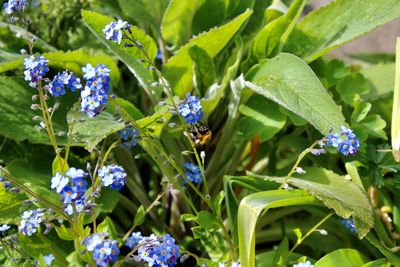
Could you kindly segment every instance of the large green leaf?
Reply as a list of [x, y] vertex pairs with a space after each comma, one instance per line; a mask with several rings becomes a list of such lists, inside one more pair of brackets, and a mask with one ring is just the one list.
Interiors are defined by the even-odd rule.
[[254, 95], [244, 104], [241, 105], [239, 109], [242, 114], [245, 115], [240, 118], [238, 122], [238, 134], [246, 138], [251, 138], [255, 136], [255, 135], [259, 135], [261, 141], [265, 141], [270, 139], [283, 128], [286, 122], [286, 116], [279, 111], [279, 106], [275, 103], [265, 98], [260, 95]]
[[73, 142], [77, 144], [84, 145], [87, 150], [92, 151], [96, 145], [109, 135], [122, 129], [126, 127], [123, 122], [119, 122], [114, 118], [112, 114], [106, 111], [101, 112], [99, 115], [93, 118], [90, 118], [80, 110], [80, 105], [76, 104], [70, 111], [67, 116], [68, 126], [72, 129], [70, 137]]
[[253, 41], [252, 47], [252, 51], [255, 57], [259, 59], [264, 58], [272, 54], [272, 53], [277, 47], [280, 43], [284, 43], [294, 27], [298, 18], [301, 14], [304, 7], [307, 1], [305, 0], [295, 0], [288, 10], [286, 14], [274, 20], [266, 25], [256, 36]]
[[[331, 171], [320, 168], [308, 168], [306, 174], [301, 175], [299, 178], [291, 177], [288, 181], [288, 183], [294, 186], [308, 191], [312, 195], [319, 199], [328, 207], [334, 209], [337, 214], [342, 217], [345, 218], [353, 217], [360, 238], [364, 237], [373, 226], [374, 224], [373, 213], [371, 205], [367, 197], [355, 183], [345, 180], [345, 178]], [[265, 179], [281, 183], [285, 181], [285, 177], [278, 177], [264, 176]], [[262, 177], [253, 174], [251, 175], [259, 178]]]
[[[210, 29], [223, 23], [225, 19], [226, 15], [226, 6], [228, 1], [224, 0], [203, 0], [203, 2], [195, 13], [192, 23], [192, 34], [196, 35], [202, 32]], [[193, 1], [196, 2], [202, 2], [200, 1]]]
[[362, 254], [356, 250], [354, 249], [338, 249], [326, 255], [319, 260], [313, 266], [317, 267], [336, 266], [340, 261], [340, 265], [348, 267], [357, 267], [361, 266], [367, 262], [368, 262], [367, 257]]
[[165, 41], [166, 41], [172, 45], [172, 49], [177, 49], [183, 44], [190, 39], [191, 34], [191, 30], [192, 20], [196, 10], [199, 6], [204, 0], [199, 1], [183, 0], [171, 0], [166, 11], [162, 22], [161, 29], [162, 35]]
[[338, 130], [341, 125], [347, 125], [339, 107], [335, 103], [309, 66], [302, 59], [290, 54], [283, 53], [274, 58], [265, 60], [251, 69], [246, 76], [246, 86], [258, 93], [272, 100], [305, 119], [324, 135], [328, 133], [330, 128]]
[[[72, 71], [77, 75], [82, 75], [83, 73], [81, 69], [84, 66], [89, 63], [93, 65], [101, 64], [105, 64], [111, 70], [110, 75], [111, 81], [115, 84], [119, 81], [120, 77], [120, 73], [118, 68], [114, 60], [110, 56], [103, 54], [98, 54], [92, 55], [88, 53], [82, 49], [69, 52], [63, 52], [63, 51], [44, 53], [43, 56], [49, 60], [49, 66]], [[0, 63], [0, 73], [11, 70], [19, 68], [23, 68], [23, 61], [24, 57], [21, 56], [19, 59], [11, 61]]]
[[139, 23], [146, 25], [150, 24], [156, 28], [158, 28], [161, 23], [162, 17], [166, 8], [168, 4], [168, 0], [156, 0], [152, 1], [144, 0], [134, 0], [136, 1], [128, 0], [117, 0], [120, 6], [123, 13], [128, 17], [133, 19]]
[[238, 227], [239, 243], [240, 261], [243, 266], [251, 267], [255, 267], [255, 229], [258, 219], [262, 213], [265, 213], [272, 208], [293, 206], [296, 205], [321, 205], [317, 199], [305, 191], [301, 190], [293, 190], [289, 191], [285, 190], [273, 190], [257, 193], [255, 193], [245, 197], [240, 203], [238, 214]]
[[383, 1], [369, 0], [337, 0], [309, 14], [299, 23], [290, 37], [284, 51], [291, 52], [303, 58], [308, 62], [312, 61], [336, 47], [348, 42], [374, 29], [379, 26], [400, 17], [400, 6], [398, 0], [387, 0]]
[[[37, 103], [39, 101], [32, 102], [32, 96], [38, 92], [34, 89], [28, 86], [26, 81], [21, 78], [11, 77], [0, 77], [0, 134], [6, 137], [17, 141], [28, 140], [33, 143], [49, 144], [50, 142], [48, 137], [45, 131], [39, 131], [34, 127], [40, 123], [31, 119], [35, 116], [40, 115], [39, 110], [33, 110], [30, 108], [33, 103]], [[66, 132], [66, 128], [65, 117], [66, 111], [70, 106], [74, 96], [73, 94], [69, 94], [62, 97], [63, 103], [55, 113], [53, 120], [53, 125], [56, 132], [61, 131]], [[57, 139], [60, 143], [65, 143], [65, 137], [61, 137]], [[51, 99], [48, 104], [51, 106], [55, 99]]]
[[[125, 48], [123, 42], [119, 45], [116, 43], [105, 39], [104, 33], [102, 31], [107, 24], [114, 20], [114, 19], [92, 11], [82, 10], [82, 16], [85, 24], [99, 40], [103, 42], [122, 62], [124, 62], [137, 79], [142, 87], [151, 94], [151, 85], [155, 80], [151, 72], [149, 72], [144, 64], [139, 62], [138, 59], [144, 58], [143, 52], [136, 48]], [[131, 28], [132, 33], [137, 41], [141, 43], [152, 61], [154, 59], [157, 53], [157, 47], [152, 38], [147, 35], [141, 30], [133, 25]]]
[[182, 97], [188, 92], [190, 91], [193, 84], [192, 75], [193, 72], [192, 67], [193, 62], [189, 54], [189, 48], [196, 45], [204, 50], [212, 59], [222, 50], [253, 12], [248, 10], [230, 22], [218, 28], [213, 29], [194, 38], [177, 52], [175, 56], [171, 57], [167, 64], [163, 67], [163, 75], [166, 77], [173, 89], [174, 93]]

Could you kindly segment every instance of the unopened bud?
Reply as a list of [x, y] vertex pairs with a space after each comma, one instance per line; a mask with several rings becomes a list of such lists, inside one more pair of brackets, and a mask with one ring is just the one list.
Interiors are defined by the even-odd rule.
[[41, 119], [41, 117], [39, 116], [35, 116], [31, 119], [34, 121], [37, 121]]
[[46, 125], [42, 120], [40, 123], [40, 126], [44, 129], [46, 129]]
[[36, 110], [40, 109], [40, 106], [37, 104], [32, 104], [31, 107], [32, 110]]
[[20, 52], [22, 55], [26, 55], [27, 53], [28, 52], [24, 49], [21, 49]]

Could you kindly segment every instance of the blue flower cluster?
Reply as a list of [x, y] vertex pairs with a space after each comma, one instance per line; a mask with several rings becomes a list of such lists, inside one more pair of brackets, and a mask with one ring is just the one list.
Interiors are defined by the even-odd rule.
[[105, 238], [106, 234], [102, 233], [97, 233], [83, 240], [83, 244], [85, 242], [87, 251], [92, 252], [94, 261], [96, 262], [97, 266], [105, 267], [116, 260], [120, 252], [118, 246], [118, 242], [114, 240], [107, 239]]
[[[158, 237], [153, 234], [148, 237], [141, 237], [140, 241], [134, 240], [134, 244], [139, 245], [138, 251], [138, 255], [135, 260], [144, 262], [148, 264], [148, 266], [166, 267], [175, 266], [180, 255], [179, 248], [175, 243], [175, 239], [168, 234], [163, 237]], [[138, 234], [134, 233], [131, 237]], [[127, 243], [128, 246], [128, 240]]]
[[353, 218], [348, 218], [350, 219], [341, 219], [340, 221], [342, 225], [345, 225], [343, 226], [351, 231], [351, 232], [356, 233], [357, 233], [357, 230], [355, 226]]
[[[203, 181], [201, 172], [200, 167], [192, 163], [187, 162], [182, 165], [186, 168], [185, 174], [190, 181], [195, 184], [198, 184], [202, 182]], [[187, 184], [186, 180], [185, 179], [184, 184]]]
[[21, 219], [19, 227], [19, 231], [24, 235], [30, 236], [37, 231], [42, 221], [42, 217], [44, 216], [44, 213], [42, 209], [38, 209], [34, 210], [24, 211], [21, 217]]
[[76, 213], [80, 213], [84, 210], [87, 205], [85, 194], [88, 185], [85, 179], [88, 174], [81, 169], [77, 169], [72, 167], [66, 172], [64, 176], [58, 173], [52, 178], [51, 183], [51, 188], [56, 190], [62, 197], [63, 202], [66, 206], [65, 211], [68, 215], [72, 215], [75, 211]]
[[105, 166], [103, 166], [98, 172], [98, 174], [100, 178], [102, 183], [104, 186], [108, 186], [112, 189], [120, 190], [125, 184], [126, 178], [127, 175], [122, 167], [114, 164], [111, 165]]
[[132, 249], [134, 249], [140, 242], [143, 238], [141, 232], [133, 232], [127, 239], [125, 245]]
[[52, 96], [56, 97], [64, 95], [66, 92], [65, 87], [67, 87], [72, 91], [70, 92], [74, 92], [78, 89], [82, 88], [81, 82], [80, 84], [80, 79], [71, 72], [65, 71], [62, 72], [57, 74], [52, 81], [48, 84], [47, 89], [50, 93]]
[[346, 156], [349, 155], [354, 155], [357, 153], [359, 146], [360, 148], [360, 143], [355, 133], [350, 129], [345, 127], [346, 126], [341, 126], [340, 129], [341, 133], [332, 133], [328, 134], [327, 139], [327, 144], [328, 146], [332, 146], [338, 149], [339, 152]]
[[83, 77], [87, 82], [85, 88], [81, 92], [81, 96], [82, 100], [81, 105], [81, 110], [85, 113], [91, 118], [96, 116], [100, 113], [101, 107], [107, 103], [107, 99], [110, 88], [110, 83], [109, 70], [106, 65], [100, 64], [93, 68], [92, 64], [88, 64], [84, 67], [82, 69], [84, 73]]
[[115, 42], [116, 43], [120, 44], [123, 37], [123, 32], [121, 31], [125, 30], [130, 31], [131, 26], [127, 21], [117, 20], [119, 21], [114, 21], [107, 24], [103, 30], [103, 34], [104, 33], [107, 40], [110, 40]]
[[136, 146], [137, 142], [137, 139], [139, 135], [139, 133], [137, 129], [133, 127], [127, 127], [120, 131], [119, 132], [120, 138], [121, 138], [123, 142], [122, 143], [123, 146], [129, 149], [130, 148]]
[[300, 262], [296, 264], [293, 265], [293, 267], [314, 267], [314, 265], [309, 261], [305, 261], [307, 262]]
[[27, 3], [27, 1], [25, 0], [9, 0], [8, 2], [4, 3], [4, 9], [7, 14], [11, 14], [15, 12], [24, 11], [26, 7]]
[[178, 113], [182, 116], [184, 117], [186, 123], [190, 125], [196, 124], [196, 123], [201, 121], [203, 117], [204, 113], [202, 110], [202, 108], [200, 100], [195, 96], [191, 96], [191, 95], [192, 94], [188, 93], [184, 102], [179, 105], [178, 109]]
[[34, 56], [30, 56], [30, 57], [24, 59], [24, 65], [25, 69], [24, 73], [26, 82], [27, 81], [29, 81], [29, 85], [34, 88], [37, 88], [37, 84], [44, 76], [49, 70], [48, 65], [47, 66], [48, 61], [47, 59], [40, 55], [35, 58]]

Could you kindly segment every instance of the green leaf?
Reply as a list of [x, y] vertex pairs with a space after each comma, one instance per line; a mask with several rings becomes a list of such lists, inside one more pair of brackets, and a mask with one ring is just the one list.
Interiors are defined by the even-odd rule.
[[386, 140], [387, 140], [387, 136], [385, 131], [383, 130], [386, 126], [386, 121], [382, 119], [379, 115], [370, 115], [361, 121], [361, 122], [353, 124], [354, 131], [361, 136], [366, 134]]
[[[155, 80], [151, 72], [148, 71], [143, 63], [139, 63], [137, 59], [145, 58], [145, 56], [141, 50], [134, 48], [125, 48], [123, 42], [119, 45], [116, 43], [105, 39], [104, 34], [102, 31], [107, 24], [114, 20], [111, 18], [92, 11], [82, 10], [82, 16], [85, 24], [100, 41], [106, 46], [123, 62], [124, 62], [137, 79], [140, 85], [151, 95], [151, 85]], [[133, 35], [137, 41], [141, 43], [149, 56], [150, 60], [154, 60], [157, 53], [157, 47], [152, 38], [147, 35], [141, 30], [133, 25], [131, 29]]]
[[207, 89], [211, 86], [214, 81], [215, 77], [215, 68], [214, 63], [210, 56], [202, 49], [196, 45], [189, 48], [189, 55], [193, 61], [194, 85], [199, 91], [202, 97], [204, 96]]
[[119, 191], [112, 189], [108, 188], [104, 188], [102, 191], [100, 196], [96, 202], [98, 206], [98, 213], [102, 212], [105, 213], [111, 213], [119, 202], [119, 198], [120, 194]]
[[84, 145], [87, 150], [92, 151], [96, 146], [100, 142], [109, 135], [125, 128], [124, 122], [117, 122], [113, 116], [113, 115], [106, 111], [102, 111], [99, 115], [93, 118], [89, 118], [87, 115], [80, 111], [80, 105], [77, 104], [68, 112], [67, 117], [68, 124], [71, 130], [71, 134], [70, 137], [73, 142], [77, 144]]
[[391, 266], [389, 261], [386, 259], [378, 259], [380, 260], [375, 260], [367, 263], [361, 266], [364, 267], [389, 267]]
[[275, 49], [277, 49], [278, 45], [285, 43], [289, 35], [293, 29], [296, 24], [297, 20], [301, 14], [304, 7], [307, 1], [305, 0], [295, 0], [291, 5], [285, 14], [269, 23], [257, 34], [253, 40], [252, 47], [252, 52], [257, 59], [265, 58], [272, 54]]
[[245, 82], [246, 86], [261, 95], [272, 100], [280, 105], [305, 119], [324, 135], [328, 134], [330, 128], [335, 128], [338, 132], [341, 125], [346, 126], [345, 120], [340, 110], [311, 69], [303, 60], [293, 55], [284, 53], [272, 59], [266, 60], [252, 68], [247, 74], [245, 79], [251, 82]]
[[182, 214], [180, 218], [181, 221], [184, 222], [190, 221], [194, 221], [196, 220], [196, 216], [192, 214]]
[[257, 221], [261, 214], [266, 212], [272, 208], [293, 206], [296, 205], [321, 205], [319, 201], [305, 191], [301, 190], [293, 190], [289, 191], [283, 190], [273, 190], [251, 194], [241, 200], [238, 212], [238, 227], [239, 243], [240, 261], [243, 266], [251, 267], [255, 267], [255, 229]]
[[400, 38], [398, 38], [396, 48], [396, 68], [395, 72], [396, 74], [394, 91], [393, 100], [393, 106], [392, 113], [391, 128], [392, 150], [393, 156], [396, 162], [400, 162]]
[[143, 224], [145, 217], [146, 213], [145, 209], [142, 204], [137, 210], [134, 220], [134, 225], [139, 226]]
[[129, 0], [117, 0], [120, 6], [123, 13], [130, 18], [144, 25], [152, 24], [150, 25], [154, 27], [154, 29], [159, 28], [162, 17], [166, 8], [168, 4], [168, 0], [156, 0], [152, 1], [142, 0], [137, 0], [133, 1]]
[[58, 154], [54, 160], [52, 164], [52, 174], [54, 175], [57, 173], [59, 173], [63, 175], [69, 168], [68, 163]]
[[27, 199], [25, 195], [21, 194], [10, 193], [4, 186], [2, 181], [0, 184], [0, 213], [1, 223], [10, 224], [18, 224], [21, 219], [21, 214], [30, 207], [22, 205], [22, 202]]
[[[358, 186], [351, 182], [346, 180], [341, 176], [331, 171], [320, 168], [308, 168], [306, 173], [301, 175], [301, 178], [291, 177], [287, 182], [291, 185], [306, 190], [325, 204], [328, 208], [332, 208], [341, 217], [346, 218], [353, 217], [360, 238], [364, 237], [374, 225], [373, 213], [371, 205], [366, 195]], [[259, 178], [264, 177], [265, 179], [279, 183], [283, 183], [286, 179], [282, 177], [260, 176], [252, 174], [251, 175]]]
[[356, 123], [362, 121], [367, 115], [371, 109], [372, 105], [370, 103], [364, 102], [356, 102], [354, 110], [351, 116], [351, 119], [352, 123]]
[[97, 227], [97, 231], [100, 232], [109, 233], [111, 236], [111, 238], [116, 239], [118, 236], [118, 231], [117, 231], [115, 226], [112, 220], [107, 216], [103, 221], [103, 222], [98, 225]]
[[[116, 85], [120, 78], [120, 73], [116, 63], [114, 59], [107, 55], [103, 54], [90, 54], [83, 49], [67, 52], [60, 51], [56, 52], [52, 52], [41, 54], [49, 60], [49, 66], [61, 69], [69, 69], [67, 70], [72, 71], [77, 75], [83, 75], [82, 67], [89, 63], [95, 66], [98, 64], [105, 64], [111, 70], [110, 75], [111, 82]], [[23, 61], [24, 57], [21, 56], [20, 59], [8, 62], [0, 63], [0, 73], [18, 68], [23, 68]]]
[[60, 239], [70, 241], [74, 240], [75, 236], [72, 229], [68, 229], [64, 226], [66, 225], [61, 224], [58, 228], [58, 226], [54, 226], [55, 229], [57, 233], [60, 238]]
[[[26, 82], [22, 78], [10, 77], [0, 77], [0, 135], [17, 141], [28, 140], [33, 143], [50, 144], [46, 131], [39, 131], [34, 127], [40, 123], [31, 119], [35, 116], [40, 115], [39, 111], [31, 109], [32, 101], [32, 96], [38, 92], [34, 89], [29, 87]], [[55, 116], [53, 118], [53, 125], [56, 133], [57, 132], [61, 131], [66, 132], [65, 115], [66, 114], [65, 109], [69, 107], [68, 95], [63, 100], [63, 105], [55, 112]], [[57, 138], [60, 144], [66, 141], [64, 137]], [[50, 100], [47, 105], [51, 106], [54, 102], [54, 100]]]
[[356, 250], [354, 249], [338, 249], [326, 255], [316, 262], [314, 265], [315, 267], [336, 266], [340, 261], [340, 265], [348, 267], [357, 267], [361, 266], [367, 262], [367, 258], [362, 254]]
[[241, 27], [246, 20], [247, 20], [253, 11], [248, 10], [230, 22], [218, 28], [213, 29], [207, 32], [195, 37], [179, 50], [176, 55], [170, 58], [168, 62], [163, 68], [163, 76], [169, 81], [174, 93], [183, 98], [185, 94], [190, 91], [193, 83], [192, 78], [193, 73], [192, 68], [193, 61], [191, 59], [189, 53], [189, 48], [196, 45], [204, 50], [212, 59], [222, 50]]
[[273, 264], [275, 266], [287, 266], [287, 264], [286, 264], [289, 251], [289, 244], [288, 239], [285, 235], [285, 237], [280, 244], [276, 250], [275, 255], [274, 253]]
[[397, 0], [375, 1], [377, 0], [337, 0], [309, 14], [296, 26], [295, 30], [289, 38], [287, 45], [285, 47], [285, 51], [291, 52], [303, 58], [308, 62], [312, 61], [338, 46], [348, 42], [374, 29], [379, 26], [400, 17], [400, 6]]
[[392, 93], [395, 87], [395, 63], [390, 63], [386, 64], [378, 64], [362, 70], [360, 72], [364, 77], [366, 79], [370, 82], [371, 89], [369, 93], [362, 97], [368, 100], [375, 100], [386, 97]]
[[[223, 23], [225, 19], [226, 15], [226, 8], [227, 0], [204, 0], [199, 6], [194, 15], [191, 27], [192, 31], [192, 34], [196, 35], [211, 28], [219, 25]], [[192, 2], [197, 2], [196, 0]]]
[[336, 86], [336, 90], [337, 90], [339, 94], [341, 99], [348, 105], [352, 105], [357, 101], [361, 100], [361, 95], [367, 94], [368, 93], [370, 89], [370, 85], [369, 84], [364, 78], [361, 74], [358, 73], [356, 74], [349, 75], [340, 80], [339, 81]]
[[237, 129], [238, 127], [238, 134], [246, 138], [251, 138], [255, 136], [255, 135], [259, 135], [261, 141], [265, 141], [270, 139], [283, 128], [286, 122], [286, 116], [279, 111], [279, 106], [275, 103], [259, 95], [254, 95], [244, 104], [239, 107], [239, 110], [244, 116], [239, 119]]
[[194, 14], [197, 9], [201, 4], [204, 0], [199, 1], [183, 0], [171, 0], [165, 13], [164, 16], [161, 27], [161, 32], [164, 39], [166, 41], [172, 45], [172, 49], [174, 50], [178, 48], [183, 44], [188, 41], [191, 35], [191, 27]]
[[197, 215], [196, 221], [202, 228], [209, 231], [214, 230], [220, 229], [221, 227], [221, 225], [219, 221], [215, 215], [207, 211], [200, 211]]

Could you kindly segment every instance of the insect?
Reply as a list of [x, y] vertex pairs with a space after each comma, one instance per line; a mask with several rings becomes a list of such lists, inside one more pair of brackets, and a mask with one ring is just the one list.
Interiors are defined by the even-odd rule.
[[195, 144], [197, 146], [204, 145], [208, 143], [211, 140], [212, 134], [211, 130], [210, 130], [204, 122], [197, 122], [199, 123], [190, 126], [189, 129], [189, 135], [191, 139]]

